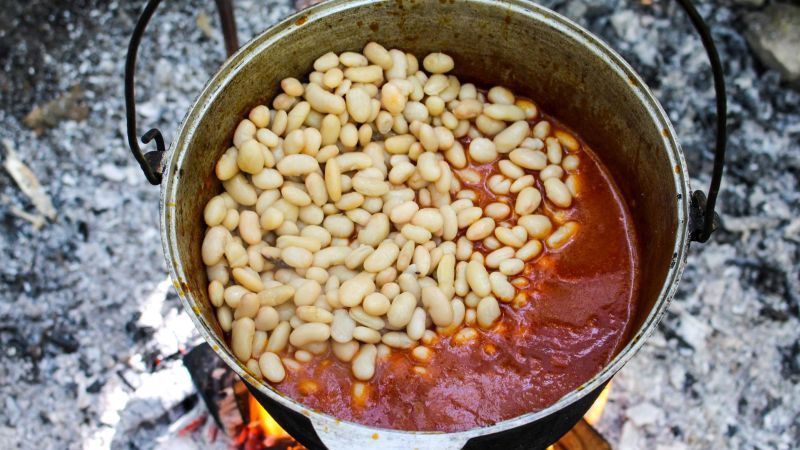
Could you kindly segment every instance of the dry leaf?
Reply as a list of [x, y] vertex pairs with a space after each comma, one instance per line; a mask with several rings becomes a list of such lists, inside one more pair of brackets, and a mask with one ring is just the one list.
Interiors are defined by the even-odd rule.
[[210, 39], [214, 39], [214, 30], [211, 24], [211, 20], [205, 11], [201, 11], [198, 15], [196, 19], [196, 24], [206, 37]]
[[44, 131], [44, 129], [53, 127], [64, 120], [74, 120], [79, 121], [83, 120], [88, 116], [89, 110], [87, 106], [82, 102], [83, 98], [83, 89], [79, 86], [75, 86], [59, 97], [48, 102], [42, 106], [35, 106], [31, 112], [22, 120], [29, 127], [40, 133]]
[[18, 185], [23, 193], [29, 198], [37, 210], [44, 216], [51, 220], [55, 219], [57, 214], [48, 195], [44, 191], [38, 179], [32, 171], [20, 160], [15, 151], [10, 140], [2, 140], [6, 150], [6, 154], [3, 166], [8, 172]]

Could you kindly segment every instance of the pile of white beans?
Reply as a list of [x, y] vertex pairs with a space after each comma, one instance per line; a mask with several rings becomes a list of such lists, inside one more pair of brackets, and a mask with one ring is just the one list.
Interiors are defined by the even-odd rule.
[[[502, 315], [501, 302], [517, 308], [526, 303], [524, 270], [546, 249], [562, 248], [577, 232], [578, 224], [563, 218], [577, 195], [580, 143], [569, 133], [553, 129], [530, 100], [517, 97], [506, 87], [494, 87], [485, 93], [447, 73], [455, 67], [452, 57], [441, 53], [427, 54], [420, 69], [416, 56], [372, 42], [362, 52], [328, 53], [316, 59], [307, 83], [285, 78], [271, 108], [257, 105], [236, 128], [232, 146], [219, 159], [215, 171], [225, 190], [207, 203], [203, 215], [208, 228], [201, 249], [209, 280], [208, 293], [223, 331], [230, 334], [232, 352], [255, 377], [278, 383], [303, 363], [331, 350], [337, 359], [350, 363], [356, 380], [371, 380], [378, 361], [397, 349], [408, 349], [418, 373], [425, 373], [425, 365], [433, 356], [432, 344], [446, 336], [458, 345], [480, 337], [480, 331], [496, 328]], [[479, 194], [473, 187], [483, 182], [497, 199], [484, 207], [476, 206]], [[495, 173], [487, 179], [472, 167], [497, 162]], [[467, 135], [471, 140], [466, 150], [458, 140]], [[485, 252], [473, 250], [479, 241]]]

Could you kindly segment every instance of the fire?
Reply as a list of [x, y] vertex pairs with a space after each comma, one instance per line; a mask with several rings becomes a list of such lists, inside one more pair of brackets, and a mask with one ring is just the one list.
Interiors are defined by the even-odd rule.
[[290, 438], [290, 436], [269, 414], [255, 399], [252, 395], [249, 398], [249, 406], [251, 425], [259, 424], [265, 435], [276, 439], [286, 438]]
[[595, 425], [600, 419], [606, 406], [611, 389], [612, 384], [609, 382], [600, 394], [597, 399], [589, 410], [584, 416], [584, 420], [591, 425]]
[[253, 396], [249, 396], [249, 413], [250, 421], [242, 430], [234, 442], [234, 448], [241, 450], [304, 450], [304, 447], [297, 443], [268, 413], [256, 400]]

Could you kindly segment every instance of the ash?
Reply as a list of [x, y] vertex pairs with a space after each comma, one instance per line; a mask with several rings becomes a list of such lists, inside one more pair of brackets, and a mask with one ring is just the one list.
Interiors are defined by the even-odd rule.
[[[10, 147], [38, 179], [58, 214], [54, 221], [42, 217], [8, 172], [0, 169], [0, 300], [0, 441], [6, 449], [127, 449], [223, 447], [225, 436], [203, 443], [177, 438], [176, 425], [198, 416], [198, 397], [179, 355], [199, 341], [172, 288], [163, 262], [158, 225], [158, 188], [148, 185], [126, 147], [122, 75], [128, 39], [143, 2], [73, 1], [56, 6], [45, 0], [6, 3], [0, 12], [0, 140], [7, 141], [0, 158], [7, 160]], [[707, 245], [693, 245], [680, 290], [656, 333], [614, 380], [610, 401], [598, 427], [618, 449], [793, 448], [800, 440], [800, 272], [797, 259], [800, 248], [800, 93], [757, 57], [745, 37], [750, 15], [765, 12], [771, 1], [717, 1], [701, 3], [700, 11], [712, 26], [728, 78], [730, 139], [728, 162], [719, 205], [724, 224]], [[612, 45], [642, 74], [672, 118], [687, 158], [694, 188], [707, 189], [713, 149], [713, 88], [705, 54], [686, 17], [674, 2], [624, 2], [620, 0], [549, 1], [543, 3], [579, 21]], [[140, 133], [156, 125], [169, 141], [196, 94], [225, 58], [213, 1], [185, 0], [161, 4], [141, 47], [137, 73]], [[291, 1], [235, 1], [241, 43], [293, 11]], [[53, 99], [81, 102], [68, 110], [47, 107]], [[37, 105], [53, 117], [24, 120]]]

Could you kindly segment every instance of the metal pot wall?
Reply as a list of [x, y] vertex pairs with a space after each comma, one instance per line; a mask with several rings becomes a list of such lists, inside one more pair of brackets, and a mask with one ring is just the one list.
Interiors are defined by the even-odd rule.
[[[161, 222], [163, 246], [174, 283], [186, 310], [211, 346], [248, 384], [254, 395], [285, 429], [310, 449], [380, 448], [385, 449], [491, 449], [542, 448], [557, 440], [580, 419], [609, 379], [634, 355], [662, 317], [677, 287], [691, 239], [704, 241], [714, 228], [713, 203], [721, 174], [724, 145], [724, 86], [719, 72], [714, 72], [720, 98], [718, 157], [708, 210], [701, 192], [691, 196], [684, 159], [672, 126], [660, 105], [633, 69], [609, 47], [578, 25], [547, 9], [523, 0], [415, 1], [361, 0], [355, 1], [333, 0], [303, 11], [279, 23], [244, 45], [210, 80], [186, 116], [168, 153], [159, 132], [151, 129], [143, 139], [145, 143], [155, 136], [159, 150], [143, 156], [136, 141], [133, 99], [133, 69], [139, 40], [159, 1], [151, 0], [138, 24], [131, 45], [126, 73], [130, 145], [151, 183], [160, 183], [162, 172]], [[343, 421], [309, 409], [249, 375], [227, 346], [206, 293], [207, 280], [199, 249], [205, 227], [201, 217], [204, 204], [222, 189], [214, 174], [215, 161], [228, 146], [237, 123], [255, 104], [262, 104], [276, 95], [280, 79], [305, 73], [319, 55], [326, 52], [359, 51], [372, 40], [421, 55], [441, 50], [455, 57], [457, 77], [486, 85], [502, 84], [527, 95], [585, 139], [610, 170], [632, 214], [641, 247], [641, 292], [627, 341], [621, 345], [612, 361], [591, 379], [549, 407], [489, 426], [455, 433], [412, 432], [374, 428]], [[714, 62], [718, 61], [707, 31], [687, 0], [682, 2], [700, 32]]]

